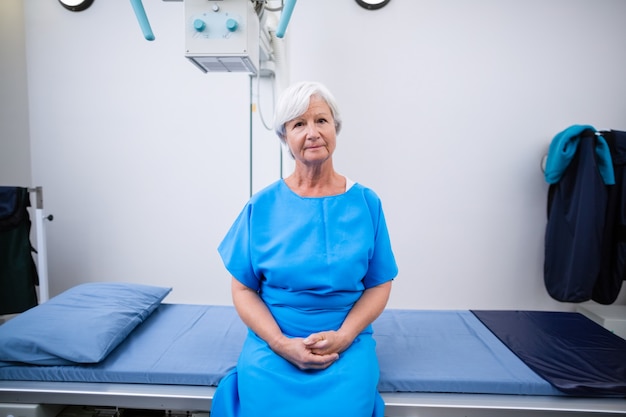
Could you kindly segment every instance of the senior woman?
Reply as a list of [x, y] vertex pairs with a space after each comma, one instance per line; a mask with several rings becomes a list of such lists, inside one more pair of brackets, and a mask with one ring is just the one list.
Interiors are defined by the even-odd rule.
[[379, 371], [371, 324], [385, 308], [397, 269], [380, 200], [372, 190], [335, 172], [332, 159], [341, 125], [341, 118], [334, 98], [324, 85], [312, 82], [302, 82], [290, 86], [279, 99], [275, 112], [275, 131], [295, 160], [295, 169], [291, 175], [274, 183], [251, 197], [221, 243], [218, 250], [228, 271], [232, 274], [232, 297], [236, 310], [249, 331], [236, 367], [220, 381], [213, 400], [211, 417], [358, 417], [383, 416], [384, 404], [377, 390]]

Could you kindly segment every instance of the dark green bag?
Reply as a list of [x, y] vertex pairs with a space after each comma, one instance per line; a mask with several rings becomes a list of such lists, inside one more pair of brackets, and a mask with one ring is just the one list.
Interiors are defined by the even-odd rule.
[[33, 248], [30, 242], [30, 235], [31, 223], [28, 208], [30, 204], [28, 189], [19, 187], [0, 187], [0, 315], [19, 313], [37, 305], [36, 287], [38, 283], [37, 269], [32, 256]]

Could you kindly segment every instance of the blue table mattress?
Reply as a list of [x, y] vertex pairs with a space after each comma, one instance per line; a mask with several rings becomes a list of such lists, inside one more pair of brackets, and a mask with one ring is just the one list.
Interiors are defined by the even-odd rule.
[[[436, 311], [387, 309], [373, 324], [381, 370], [379, 388], [381, 392], [421, 392], [556, 395], [564, 395], [531, 369], [502, 343], [469, 311]], [[0, 380], [129, 383], [215, 386], [236, 363], [247, 330], [238, 317], [233, 307], [177, 304], [162, 304], [102, 361], [95, 364], [55, 366], [1, 364]]]

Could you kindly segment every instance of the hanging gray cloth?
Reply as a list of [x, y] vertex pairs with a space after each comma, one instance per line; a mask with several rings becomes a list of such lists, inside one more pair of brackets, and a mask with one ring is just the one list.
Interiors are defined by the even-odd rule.
[[28, 189], [19, 187], [0, 187], [0, 314], [9, 314], [20, 313], [37, 305], [36, 287], [38, 283], [38, 276], [35, 264], [32, 256], [33, 248], [30, 241], [30, 235], [31, 223], [28, 208], [30, 204]]

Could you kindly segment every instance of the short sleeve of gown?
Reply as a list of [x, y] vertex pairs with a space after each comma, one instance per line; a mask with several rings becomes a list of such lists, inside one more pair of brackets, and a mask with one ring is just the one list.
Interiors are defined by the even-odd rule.
[[250, 245], [250, 219], [251, 205], [248, 203], [241, 212], [218, 247], [218, 251], [226, 268], [231, 274], [236, 279], [246, 286], [255, 290], [259, 290], [259, 279], [256, 275], [253, 268], [251, 258], [252, 260]]
[[373, 287], [394, 279], [398, 273], [398, 268], [392, 248], [389, 234], [381, 202], [377, 195], [372, 190], [367, 190], [366, 196], [375, 231], [374, 242], [374, 248], [370, 258], [367, 272], [364, 278], [364, 284], [365, 288]]

